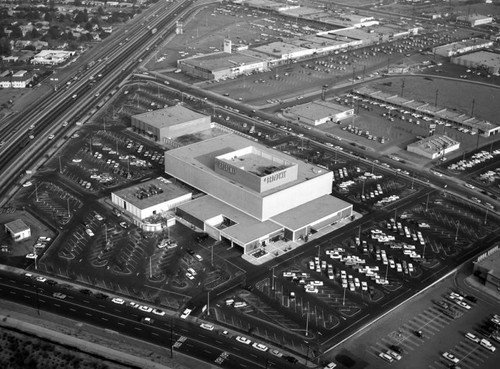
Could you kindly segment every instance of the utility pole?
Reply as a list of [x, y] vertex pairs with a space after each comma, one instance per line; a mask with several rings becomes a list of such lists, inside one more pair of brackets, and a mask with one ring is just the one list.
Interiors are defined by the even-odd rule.
[[435, 96], [435, 105], [437, 108], [438, 104], [438, 101], [439, 89], [436, 89]]

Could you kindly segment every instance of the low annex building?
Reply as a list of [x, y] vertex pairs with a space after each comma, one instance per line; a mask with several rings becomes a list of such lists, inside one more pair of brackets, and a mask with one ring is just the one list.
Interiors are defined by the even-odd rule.
[[445, 135], [433, 135], [418, 141], [407, 146], [407, 151], [423, 156], [430, 159], [435, 159], [441, 157], [443, 157], [448, 153], [459, 149], [460, 143], [452, 139]]
[[298, 105], [288, 108], [283, 112], [284, 116], [297, 120], [301, 123], [316, 126], [330, 122], [340, 123], [340, 121], [353, 116], [354, 114], [354, 108], [346, 107], [331, 101], [323, 101], [314, 101], [309, 103]]
[[321, 229], [352, 215], [352, 205], [331, 195], [333, 174], [329, 171], [311, 164], [300, 161], [290, 156], [234, 134], [226, 134], [168, 151], [165, 154], [165, 169], [166, 173], [206, 194], [177, 207], [177, 215], [190, 223], [203, 230], [216, 240], [225, 240], [231, 244], [242, 247], [246, 254], [278, 237], [294, 240], [305, 237], [312, 231]]
[[485, 286], [490, 288], [495, 291], [500, 291], [500, 258], [499, 245], [495, 245], [494, 247], [483, 254], [473, 263], [473, 275], [481, 279]]
[[151, 180], [129, 187], [116, 191], [111, 194], [111, 200], [118, 208], [124, 210], [131, 215], [141, 221], [149, 217], [166, 212], [192, 199], [192, 193], [181, 187], [161, 177], [160, 178]]
[[30, 237], [31, 237], [31, 230], [29, 226], [22, 220], [21, 219], [17, 219], [12, 221], [5, 224], [4, 225], [5, 231], [10, 234], [10, 235], [15, 242], [19, 242]]
[[131, 120], [132, 126], [140, 133], [145, 135], [156, 142], [167, 143], [176, 138], [181, 136], [198, 132], [205, 129], [210, 129], [212, 117], [195, 112], [180, 105], [176, 105], [171, 107], [156, 110], [132, 116]]

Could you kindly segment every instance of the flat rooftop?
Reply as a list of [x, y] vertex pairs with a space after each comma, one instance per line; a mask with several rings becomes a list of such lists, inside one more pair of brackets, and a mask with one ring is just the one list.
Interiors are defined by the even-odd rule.
[[482, 45], [486, 45], [493, 44], [493, 41], [479, 38], [473, 38], [465, 40], [456, 42], [443, 45], [435, 47], [434, 49], [437, 50], [458, 50], [466, 48], [473, 46]]
[[423, 139], [419, 141], [408, 145], [410, 147], [418, 147], [423, 150], [430, 153], [436, 153], [455, 145], [459, 143], [459, 142], [452, 139], [445, 135], [434, 135]]
[[282, 164], [264, 156], [260, 155], [257, 153], [250, 152], [245, 154], [234, 157], [226, 158], [218, 158], [221, 160], [229, 164], [261, 177], [271, 174], [277, 171], [282, 170], [291, 166], [286, 163], [282, 163]]
[[271, 220], [279, 224], [288, 229], [294, 230], [298, 230], [314, 222], [314, 221], [326, 218], [332, 214], [347, 209], [352, 206], [350, 203], [329, 195], [325, 195], [295, 208], [291, 209], [271, 218]]
[[292, 107], [288, 109], [288, 114], [292, 114], [313, 120], [313, 121], [327, 117], [336, 115], [347, 111], [352, 110], [352, 108], [343, 106], [334, 102], [330, 101], [314, 101], [309, 103], [298, 105]]
[[456, 57], [456, 59], [461, 60], [470, 61], [488, 67], [500, 67], [500, 53], [497, 53], [489, 51], [480, 51], [472, 53], [463, 55]]
[[13, 233], [15, 234], [30, 229], [28, 225], [22, 220], [21, 219], [18, 219], [14, 220], [3, 225], [7, 228]]
[[229, 68], [260, 63], [262, 63], [263, 59], [258, 57], [257, 53], [246, 52], [244, 53], [236, 52], [234, 53], [219, 52], [211, 54], [206, 54], [202, 56], [195, 56], [180, 60], [189, 65], [204, 69], [210, 71], [214, 71], [225, 70]]
[[270, 55], [281, 58], [285, 55], [292, 53], [296, 53], [302, 51], [309, 50], [309, 48], [300, 47], [290, 43], [280, 42], [272, 42], [272, 43], [254, 48], [254, 50]]
[[157, 178], [126, 188], [114, 192], [114, 194], [136, 207], [142, 210], [177, 198], [190, 193], [191, 192], [167, 180], [161, 181]]
[[165, 108], [143, 113], [133, 116], [133, 118], [137, 119], [146, 123], [159, 129], [173, 126], [190, 121], [199, 119], [207, 117], [207, 116], [193, 111], [181, 105], [176, 105], [169, 107]]
[[486, 269], [489, 270], [489, 274], [497, 278], [498, 279], [500, 279], [500, 250], [499, 250], [486, 257], [477, 263], [477, 264]]
[[223, 229], [220, 233], [245, 244], [251, 242], [269, 234], [281, 230], [281, 226], [270, 220], [262, 222], [238, 210], [223, 202], [216, 199], [209, 195], [206, 195], [178, 206], [178, 209], [187, 213], [204, 222], [222, 215], [232, 220], [235, 224]]
[[[250, 145], [263, 152], [287, 162], [298, 165], [297, 175], [297, 179], [271, 189], [259, 195], [266, 196], [295, 184], [326, 174], [326, 170], [310, 163], [306, 163], [293, 157], [276, 150], [271, 149], [256, 142], [252, 142], [245, 138], [235, 134], [226, 134], [203, 141], [168, 151], [164, 155], [174, 157], [188, 165], [195, 167], [211, 175], [215, 175], [229, 182], [229, 179], [215, 172], [215, 159], [219, 156], [227, 154], [247, 147]], [[244, 187], [250, 191], [254, 191], [247, 187]]]

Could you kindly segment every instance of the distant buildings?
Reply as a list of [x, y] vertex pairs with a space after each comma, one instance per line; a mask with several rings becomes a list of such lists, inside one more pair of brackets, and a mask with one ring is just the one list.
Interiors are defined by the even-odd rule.
[[75, 51], [52, 50], [44, 50], [37, 54], [36, 54], [32, 60], [32, 64], [36, 64], [55, 65], [60, 64], [64, 62], [70, 58], [70, 57], [75, 55]]
[[485, 24], [488, 24], [493, 22], [493, 17], [480, 15], [481, 14], [473, 14], [471, 15], [458, 16], [457, 18], [457, 22], [465, 24], [469, 26], [473, 27]]
[[34, 77], [33, 73], [25, 70], [21, 70], [13, 73], [9, 71], [5, 71], [0, 74], [0, 88], [26, 88], [32, 82]]
[[407, 151], [408, 151], [433, 160], [440, 157], [444, 157], [444, 155], [448, 153], [459, 149], [460, 143], [452, 139], [445, 135], [433, 135], [418, 141], [407, 146]]
[[473, 38], [464, 41], [451, 43], [433, 48], [433, 52], [434, 54], [446, 57], [450, 57], [475, 51], [491, 47], [493, 44], [493, 40], [488, 40], [477, 38]]
[[467, 114], [431, 104], [427, 102], [404, 98], [400, 96], [383, 92], [369, 87], [362, 87], [353, 91], [353, 93], [361, 97], [370, 99], [370, 100], [384, 103], [405, 113], [405, 115], [412, 114], [414, 119], [416, 113], [423, 120], [431, 121], [434, 126], [447, 124], [459, 129], [467, 129], [473, 135], [478, 134], [485, 137], [489, 137], [500, 133], [500, 125], [489, 121], [481, 120]]

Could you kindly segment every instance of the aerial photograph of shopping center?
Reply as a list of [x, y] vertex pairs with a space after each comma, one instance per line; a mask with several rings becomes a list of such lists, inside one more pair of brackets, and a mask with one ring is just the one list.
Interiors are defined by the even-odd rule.
[[334, 369], [497, 369], [500, 356], [500, 2], [496, 0], [262, 0], [10, 1], [0, 3], [0, 367], [7, 369], [214, 369], [305, 368]]

